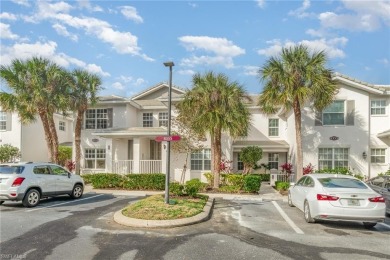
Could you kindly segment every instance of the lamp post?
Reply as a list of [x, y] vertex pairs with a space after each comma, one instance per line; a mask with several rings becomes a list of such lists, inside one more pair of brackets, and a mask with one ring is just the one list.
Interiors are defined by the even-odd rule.
[[[171, 102], [172, 96], [171, 98], [172, 92], [172, 68], [175, 64], [171, 61], [167, 62], [163, 62], [164, 66], [169, 67], [169, 81], [168, 102], [168, 120], [167, 135], [170, 136], [171, 134]], [[165, 203], [169, 205], [169, 189], [170, 169], [170, 141], [167, 141], [167, 157], [166, 170], [165, 191]]]

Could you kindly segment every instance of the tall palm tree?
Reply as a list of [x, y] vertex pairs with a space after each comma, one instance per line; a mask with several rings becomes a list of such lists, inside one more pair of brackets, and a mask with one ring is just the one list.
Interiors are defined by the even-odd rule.
[[12, 61], [11, 66], [0, 66], [0, 77], [4, 80], [12, 93], [0, 92], [0, 100], [3, 108], [7, 111], [17, 112], [23, 123], [34, 121], [37, 114], [40, 118], [44, 129], [45, 137], [48, 149], [50, 160], [57, 163], [58, 161], [58, 138], [54, 122], [53, 114], [65, 108], [63, 94], [67, 86], [68, 82], [65, 71], [60, 67], [47, 59], [36, 57], [23, 61], [18, 59]]
[[211, 139], [211, 151], [213, 160], [212, 167], [212, 172], [214, 175], [214, 188], [218, 188], [220, 180], [221, 144], [222, 133], [225, 132], [234, 138], [240, 136], [246, 136], [251, 122], [249, 110], [244, 103], [244, 99], [248, 97], [243, 87], [236, 82], [230, 82], [227, 76], [223, 74], [215, 74], [212, 72], [208, 72], [203, 75], [195, 74], [192, 79], [193, 87], [190, 91], [186, 92], [182, 101], [178, 103], [177, 107], [179, 115], [191, 115], [191, 128], [201, 135], [205, 136], [208, 133]]
[[81, 153], [80, 149], [81, 139], [81, 132], [84, 114], [87, 109], [89, 104], [95, 104], [97, 101], [97, 93], [101, 88], [102, 82], [100, 77], [94, 74], [89, 73], [84, 70], [75, 70], [72, 72], [73, 80], [73, 85], [71, 97], [72, 110], [77, 112], [75, 131], [75, 159], [76, 165], [75, 170], [76, 174], [80, 174], [80, 161]]
[[326, 54], [322, 51], [318, 52], [310, 52], [307, 46], [303, 45], [296, 46], [282, 49], [280, 57], [271, 57], [259, 71], [260, 77], [265, 83], [264, 88], [258, 100], [258, 104], [263, 112], [267, 114], [274, 114], [281, 108], [287, 111], [293, 110], [295, 119], [296, 139], [296, 169], [297, 179], [302, 176], [303, 167], [301, 129], [301, 111], [303, 106], [310, 102], [316, 110], [321, 111], [332, 102], [337, 91], [336, 83], [332, 79], [332, 70], [325, 67], [327, 60]]

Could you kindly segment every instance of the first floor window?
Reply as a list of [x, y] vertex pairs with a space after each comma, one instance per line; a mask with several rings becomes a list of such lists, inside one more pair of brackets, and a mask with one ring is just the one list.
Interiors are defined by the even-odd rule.
[[211, 170], [211, 150], [209, 149], [204, 149], [195, 152], [191, 154], [191, 170]]
[[244, 164], [241, 158], [241, 153], [238, 153], [237, 166], [237, 168], [240, 172], [240, 170], [244, 170]]
[[344, 111], [345, 113], [344, 101], [342, 100], [337, 100], [333, 102], [333, 103], [323, 110], [323, 125], [344, 125], [345, 116]]
[[385, 163], [385, 149], [371, 149], [371, 162], [374, 163]]
[[105, 163], [106, 153], [105, 149], [85, 149], [85, 168], [92, 169], [105, 169]]
[[143, 127], [153, 127], [153, 113], [143, 113]]
[[7, 129], [6, 125], [7, 121], [7, 116], [6, 112], [2, 111], [0, 111], [0, 130], [5, 130]]
[[160, 112], [159, 115], [159, 127], [164, 126], [164, 127], [168, 127], [168, 112]]
[[326, 169], [348, 168], [349, 149], [347, 148], [319, 148], [319, 170]]
[[269, 153], [268, 156], [268, 162], [271, 170], [272, 169], [278, 169], [279, 161], [279, 154], [277, 153]]
[[65, 123], [66, 122], [60, 121], [59, 122], [59, 130], [61, 131], [65, 131], [66, 130]]

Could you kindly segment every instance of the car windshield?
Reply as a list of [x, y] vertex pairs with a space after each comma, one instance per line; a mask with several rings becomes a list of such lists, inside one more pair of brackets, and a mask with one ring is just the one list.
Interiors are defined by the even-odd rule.
[[329, 188], [346, 188], [363, 189], [367, 189], [367, 187], [364, 183], [360, 181], [355, 179], [345, 178], [318, 178], [319, 181], [324, 187]]
[[15, 174], [13, 173], [19, 174], [23, 172], [24, 168], [23, 166], [14, 166], [0, 165], [0, 174]]

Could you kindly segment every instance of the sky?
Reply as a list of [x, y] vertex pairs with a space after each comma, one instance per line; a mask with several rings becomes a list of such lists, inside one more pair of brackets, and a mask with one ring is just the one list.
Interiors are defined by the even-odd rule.
[[[162, 64], [168, 61], [174, 61], [172, 80], [174, 85], [186, 89], [192, 88], [192, 78], [195, 73], [203, 74], [209, 71], [224, 74], [244, 87], [248, 93], [256, 94], [261, 93], [263, 85], [258, 72], [268, 59], [278, 56], [282, 48], [302, 44], [307, 45], [311, 51], [324, 51], [328, 58], [327, 67], [342, 74], [371, 84], [390, 85], [390, 0], [352, 1], [335, 1], [331, 0], [275, 1], [258, 0], [246, 1], [105, 1], [80, 0], [76, 1], [0, 0], [0, 65], [8, 66], [13, 59], [25, 59], [37, 56], [48, 58], [69, 70], [81, 68], [101, 76], [103, 90], [98, 94], [130, 97], [161, 82], [169, 82], [169, 69]], [[1, 90], [8, 90], [3, 82]]]

